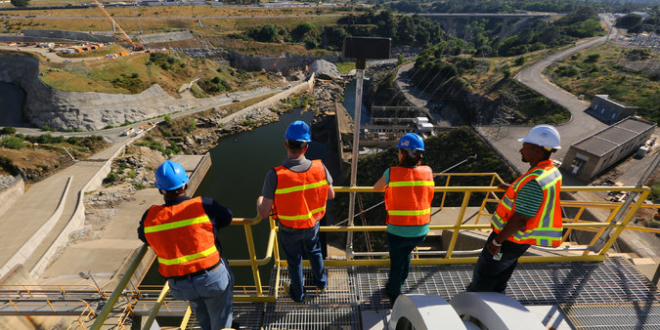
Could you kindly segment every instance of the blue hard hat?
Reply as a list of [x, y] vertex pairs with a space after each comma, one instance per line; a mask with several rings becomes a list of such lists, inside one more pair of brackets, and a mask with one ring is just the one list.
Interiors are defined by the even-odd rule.
[[190, 180], [183, 166], [178, 163], [171, 161], [167, 160], [162, 164], [158, 167], [155, 173], [156, 179], [155, 185], [157, 189], [168, 191], [175, 190], [180, 188], [186, 184]]
[[295, 141], [304, 142], [311, 142], [311, 131], [309, 126], [305, 122], [301, 121], [296, 121], [288, 126], [285, 136], [286, 139]]
[[412, 133], [407, 133], [401, 137], [398, 143], [397, 148], [401, 148], [415, 150], [425, 151], [424, 142], [420, 136], [416, 134]]

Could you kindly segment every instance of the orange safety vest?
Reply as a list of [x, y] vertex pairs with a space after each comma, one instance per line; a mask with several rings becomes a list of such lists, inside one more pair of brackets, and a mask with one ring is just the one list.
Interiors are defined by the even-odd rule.
[[307, 171], [298, 173], [290, 170], [283, 166], [279, 166], [275, 168], [277, 176], [277, 185], [274, 197], [274, 210], [275, 216], [280, 222], [284, 226], [298, 229], [311, 228], [323, 217], [326, 211], [326, 203], [328, 192], [328, 185], [325, 168], [323, 164], [320, 160], [313, 160], [311, 166]]
[[212, 267], [220, 261], [220, 255], [216, 247], [213, 226], [203, 207], [200, 196], [171, 206], [153, 205], [148, 211], [144, 223], [144, 230], [147, 241], [157, 255], [159, 264], [159, 273], [166, 278], [177, 276], [182, 276]]
[[563, 225], [560, 203], [560, 193], [562, 176], [559, 170], [552, 164], [552, 160], [546, 160], [540, 162], [526, 173], [511, 184], [499, 204], [491, 220], [491, 226], [497, 234], [505, 227], [507, 222], [515, 212], [515, 200], [519, 191], [528, 181], [535, 180], [540, 186], [543, 193], [543, 202], [535, 216], [527, 221], [525, 230], [517, 232], [507, 239], [515, 243], [557, 247], [561, 244]]
[[431, 212], [431, 204], [434, 194], [434, 185], [432, 169], [428, 166], [418, 166], [414, 168], [396, 167], [390, 167], [390, 177], [388, 185], [385, 191], [385, 206], [387, 210], [387, 223], [400, 226], [416, 226], [430, 224]]

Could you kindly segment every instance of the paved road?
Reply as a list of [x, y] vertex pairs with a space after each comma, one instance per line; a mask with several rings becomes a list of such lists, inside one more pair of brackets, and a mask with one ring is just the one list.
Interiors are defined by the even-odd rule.
[[[590, 103], [579, 99], [574, 95], [569, 93], [552, 83], [542, 72], [550, 65], [556, 61], [566, 58], [572, 54], [603, 43], [607, 37], [601, 37], [579, 43], [575, 46], [542, 59], [520, 71], [514, 78], [518, 81], [552, 101], [562, 106], [571, 112], [571, 120], [567, 124], [557, 126], [562, 139], [562, 148], [553, 157], [557, 159], [562, 159], [571, 145], [576, 142], [607, 127], [608, 126], [584, 112], [589, 107]], [[507, 127], [481, 127], [477, 128], [483, 135], [487, 136], [496, 149], [502, 153], [521, 173], [527, 171], [527, 165], [521, 161], [519, 152], [520, 144], [517, 139], [523, 137], [530, 128], [509, 126]]]

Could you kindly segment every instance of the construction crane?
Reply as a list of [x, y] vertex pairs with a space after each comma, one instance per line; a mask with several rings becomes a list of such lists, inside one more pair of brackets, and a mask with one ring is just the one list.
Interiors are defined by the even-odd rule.
[[114, 19], [104, 8], [104, 6], [97, 0], [93, 0], [97, 6], [112, 23], [121, 34], [115, 34], [115, 36], [127, 42], [132, 46], [135, 51], [143, 50], [144, 46], [138, 41], [132, 40], [127, 34]]

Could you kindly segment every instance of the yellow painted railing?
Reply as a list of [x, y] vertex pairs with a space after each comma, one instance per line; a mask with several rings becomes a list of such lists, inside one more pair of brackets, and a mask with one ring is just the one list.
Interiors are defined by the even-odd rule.
[[[621, 203], [596, 201], [562, 200], [563, 210], [570, 210], [571, 217], [564, 217], [566, 232], [565, 238], [573, 231], [588, 231], [596, 234], [588, 246], [545, 249], [546, 255], [540, 256], [523, 256], [520, 262], [597, 261], [601, 261], [624, 229], [638, 230], [659, 234], [660, 229], [628, 227], [629, 222], [640, 208], [660, 208], [657, 204], [646, 205], [644, 202], [651, 191], [648, 187], [570, 187], [562, 187], [562, 195], [596, 194], [613, 190], [627, 192], [635, 192], [639, 194], [639, 199], [624, 210]], [[436, 177], [446, 177], [446, 186], [435, 186], [436, 194], [442, 193], [440, 205], [432, 207], [441, 210], [446, 207], [445, 203], [447, 194], [462, 194], [462, 201], [455, 220], [448, 224], [430, 224], [430, 230], [446, 230], [451, 232], [451, 238], [446, 251], [434, 251], [414, 252], [418, 256], [411, 261], [413, 265], [453, 264], [474, 263], [480, 250], [462, 251], [454, 250], [462, 231], [490, 231], [488, 207], [494, 210], [502, 191], [495, 186], [503, 181], [494, 172], [484, 174], [436, 174]], [[286, 260], [280, 259], [276, 234], [277, 228], [276, 223], [273, 219], [269, 219], [270, 231], [268, 244], [263, 259], [257, 259], [253, 238], [252, 227], [260, 224], [262, 219], [256, 217], [251, 219], [243, 218], [235, 218], [231, 225], [243, 225], [249, 254], [249, 260], [230, 260], [231, 267], [248, 266], [253, 270], [254, 290], [238, 294], [235, 290], [234, 301], [265, 302], [273, 302], [277, 300], [280, 269], [287, 266]], [[118, 296], [123, 291], [145, 254], [148, 247], [144, 246], [104, 307], [91, 329], [99, 329], [115, 303]], [[353, 257], [346, 260], [326, 260], [325, 265], [331, 267], [366, 266], [389, 266], [389, 259], [361, 258], [357, 252]], [[272, 259], [275, 264], [277, 277], [275, 281], [274, 295], [266, 294], [259, 275], [259, 267], [268, 264]], [[386, 225], [370, 226], [322, 226], [320, 230], [324, 232], [371, 232], [386, 231]], [[483, 176], [486, 182], [484, 186], [449, 186], [450, 178], [459, 176]], [[146, 325], [147, 329], [164, 303], [169, 288], [165, 284]], [[337, 193], [377, 193], [370, 187], [334, 187]], [[594, 244], [607, 228], [611, 228], [612, 233], [600, 250], [594, 250]], [[479, 207], [473, 224], [463, 221], [469, 207]], [[471, 197], [476, 193], [482, 193], [485, 197], [478, 205], [470, 206]], [[603, 214], [592, 214], [598, 221], [583, 220], [587, 213], [599, 212]], [[618, 212], [624, 212], [619, 221], [611, 223]], [[388, 252], [378, 252], [385, 256]]]

